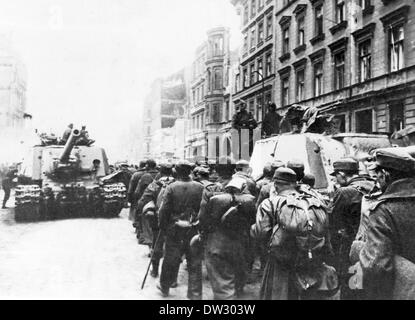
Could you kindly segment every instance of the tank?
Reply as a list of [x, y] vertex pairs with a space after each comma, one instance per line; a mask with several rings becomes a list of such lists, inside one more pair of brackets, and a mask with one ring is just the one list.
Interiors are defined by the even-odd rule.
[[107, 182], [105, 178], [110, 172], [108, 161], [104, 149], [90, 144], [80, 144], [81, 132], [74, 128], [65, 144], [58, 144], [57, 140], [45, 141], [31, 148], [27, 153], [20, 167], [18, 175], [18, 184], [15, 190], [15, 221], [34, 221], [91, 217], [117, 217], [126, 203], [126, 188], [124, 184]]

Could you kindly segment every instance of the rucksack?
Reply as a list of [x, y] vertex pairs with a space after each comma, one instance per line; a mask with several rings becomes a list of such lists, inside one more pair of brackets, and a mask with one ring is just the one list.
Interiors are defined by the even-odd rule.
[[157, 209], [159, 209], [161, 206], [163, 200], [164, 194], [168, 185], [175, 181], [173, 180], [175, 179], [169, 177], [165, 178], [162, 178], [157, 181], [158, 184], [161, 185], [161, 188], [159, 192], [157, 197], [156, 204]]
[[[272, 231], [269, 245], [271, 253], [274, 253], [281, 258], [291, 260], [295, 260], [296, 265], [304, 265], [320, 260], [322, 254], [322, 250], [325, 246], [327, 241], [326, 237], [328, 230], [328, 221], [327, 210], [322, 201], [315, 197], [304, 194], [293, 194], [286, 196], [278, 196], [270, 200], [276, 221]], [[291, 245], [296, 248], [295, 252], [287, 251], [287, 246]]]

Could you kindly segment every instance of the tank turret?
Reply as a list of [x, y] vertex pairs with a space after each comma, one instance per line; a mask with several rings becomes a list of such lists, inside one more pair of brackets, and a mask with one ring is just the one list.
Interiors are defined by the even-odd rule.
[[60, 162], [68, 162], [71, 152], [76, 143], [77, 140], [80, 135], [80, 131], [76, 129], [73, 129], [69, 137], [59, 158]]

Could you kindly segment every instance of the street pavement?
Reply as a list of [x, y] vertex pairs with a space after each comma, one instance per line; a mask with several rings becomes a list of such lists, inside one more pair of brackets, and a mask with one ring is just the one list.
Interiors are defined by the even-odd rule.
[[[148, 276], [144, 289], [141, 291], [141, 283], [149, 261], [148, 248], [137, 244], [131, 223], [128, 219], [128, 209], [123, 210], [119, 218], [109, 219], [77, 219], [31, 223], [15, 223], [14, 218], [14, 209], [0, 209], [0, 299], [129, 299], [146, 299], [151, 300], [186, 299], [187, 289], [187, 275], [184, 262], [181, 266], [178, 279], [179, 287], [170, 290], [169, 298], [162, 298], [156, 289], [157, 279]], [[259, 279], [254, 283], [246, 286], [246, 293], [243, 299], [255, 299], [259, 288]], [[210, 285], [206, 278], [206, 271], [204, 269], [203, 298], [209, 300], [213, 298]], [[10, 198], [9, 205], [14, 201]]]

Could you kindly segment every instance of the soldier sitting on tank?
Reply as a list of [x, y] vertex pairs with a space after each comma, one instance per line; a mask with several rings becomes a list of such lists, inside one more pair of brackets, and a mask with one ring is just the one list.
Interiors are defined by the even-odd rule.
[[87, 130], [86, 131], [86, 126], [82, 126], [81, 128], [80, 135], [77, 141], [77, 145], [84, 145], [88, 146], [95, 142], [96, 141], [89, 138], [89, 134]]
[[60, 144], [64, 145], [67, 141], [69, 138], [72, 132], [73, 128], [73, 123], [70, 123], [66, 129], [65, 130], [60, 141]]

